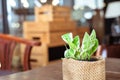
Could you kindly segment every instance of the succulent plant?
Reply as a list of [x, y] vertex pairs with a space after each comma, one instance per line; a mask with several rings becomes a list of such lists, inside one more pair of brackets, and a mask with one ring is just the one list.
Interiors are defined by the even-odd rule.
[[94, 29], [93, 29], [91, 34], [89, 35], [86, 31], [85, 33], [82, 41], [82, 45], [80, 47], [80, 39], [78, 35], [73, 38], [73, 34], [71, 32], [69, 33], [64, 34], [61, 36], [62, 38], [66, 43], [69, 47], [67, 48], [66, 46], [66, 49], [64, 53], [64, 57], [66, 58], [70, 58], [78, 60], [90, 60], [90, 59], [93, 54], [97, 49], [98, 45], [99, 45], [98, 40], [96, 37], [96, 33]]

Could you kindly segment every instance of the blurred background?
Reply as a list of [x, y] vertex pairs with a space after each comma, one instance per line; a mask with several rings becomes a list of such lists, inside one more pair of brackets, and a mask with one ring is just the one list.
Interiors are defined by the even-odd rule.
[[[95, 29], [97, 34], [97, 38], [99, 39], [99, 43], [102, 44], [120, 44], [120, 0], [0, 0], [0, 33], [8, 34], [20, 37], [29, 38], [33, 38], [40, 39], [38, 38], [39, 36], [41, 40], [44, 39], [42, 43], [42, 47], [39, 48], [33, 51], [38, 54], [33, 57], [38, 60], [38, 64], [43, 64], [44, 66], [44, 62], [42, 63], [41, 62], [38, 57], [41, 56], [40, 51], [40, 50], [44, 51], [41, 53], [48, 54], [49, 52], [49, 55], [43, 55], [42, 56], [44, 59], [42, 61], [44, 60], [45, 61], [48, 60], [48, 56], [49, 56], [49, 60], [53, 59], [54, 58], [62, 58], [60, 57], [64, 55], [62, 54], [55, 54], [58, 53], [64, 53], [65, 48], [63, 43], [60, 43], [63, 41], [59, 41], [61, 34], [68, 32], [70, 30], [77, 33], [82, 39], [84, 32], [86, 32], [90, 33], [92, 29]], [[50, 5], [56, 7], [56, 6], [60, 7], [69, 7], [69, 9], [65, 8], [65, 9], [62, 8], [64, 12], [68, 12], [64, 10], [68, 10], [70, 9], [70, 12], [66, 14], [70, 15], [68, 14], [70, 14], [71, 22], [67, 19], [63, 17], [64, 18], [66, 20], [62, 21], [54, 21], [54, 19], [53, 17], [53, 21], [49, 21], [50, 15], [47, 21], [47, 17], [45, 18], [44, 19], [46, 23], [45, 25], [43, 25], [44, 23], [42, 20], [42, 16], [40, 22], [36, 22], [36, 20], [39, 16], [42, 13], [39, 13], [39, 9], [43, 10], [45, 5]], [[54, 27], [58, 26], [58, 28], [52, 28], [51, 31], [53, 30], [53, 32], [48, 31], [49, 32], [42, 32], [44, 31], [37, 33], [35, 31], [35, 27], [37, 31], [42, 28], [45, 28], [46, 24], [48, 25], [46, 26], [52, 27], [53, 25], [54, 23]], [[51, 42], [52, 41], [51, 39], [55, 38], [55, 41], [46, 44], [47, 39], [49, 40], [48, 38], [49, 36], [45, 34], [54, 34], [55, 37], [50, 37]], [[29, 26], [33, 26], [33, 28], [31, 27], [31, 31], [34, 30], [34, 32], [33, 33], [29, 32], [30, 30]], [[38, 16], [36, 16], [37, 9], [36, 11], [35, 8], [35, 7], [39, 8], [38, 11]], [[48, 14], [49, 10], [50, 9], [45, 9], [46, 10], [48, 10], [48, 11], [48, 12], [43, 12], [47, 15]], [[52, 16], [56, 13], [53, 11], [53, 13], [50, 13], [50, 14], [54, 14]], [[29, 21], [25, 24], [27, 25], [23, 24], [27, 21]], [[54, 31], [59, 29], [61, 31]], [[71, 30], [74, 29], [75, 29], [75, 31]], [[65, 15], [63, 12], [63, 15], [64, 16]], [[43, 24], [42, 25], [42, 26], [39, 25]], [[15, 59], [16, 60], [19, 58]], [[65, 27], [66, 25], [66, 29]]]
[[[97, 35], [100, 41], [100, 42], [107, 43], [120, 43], [120, 38], [119, 40], [120, 32], [120, 27], [116, 27], [115, 30], [111, 30], [112, 28], [115, 29], [112, 26], [113, 23], [116, 23], [115, 19], [117, 18], [115, 17], [110, 16], [112, 17], [105, 17], [105, 13], [107, 15], [106, 13], [108, 4], [120, 0], [0, 0], [0, 32], [2, 33], [6, 33], [18, 36], [22, 36], [23, 26], [23, 22], [26, 21], [32, 21], [35, 19], [34, 12], [34, 7], [42, 7], [43, 5], [50, 4], [54, 6], [66, 6], [70, 7], [72, 11], [71, 12], [71, 18], [77, 22], [77, 26], [79, 27], [90, 26], [88, 27], [93, 28], [97, 31]], [[114, 8], [109, 10], [112, 11], [107, 13], [114, 13]], [[120, 6], [118, 6], [118, 14], [120, 13], [120, 9], [119, 11]], [[113, 39], [111, 41], [107, 38], [110, 37]], [[118, 17], [119, 18], [120, 14]], [[118, 5], [120, 5], [119, 3]]]

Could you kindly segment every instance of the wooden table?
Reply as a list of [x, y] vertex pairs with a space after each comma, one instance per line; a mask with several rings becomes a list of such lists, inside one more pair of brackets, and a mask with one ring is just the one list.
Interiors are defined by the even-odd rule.
[[[1, 76], [0, 79], [1, 80], [62, 80], [62, 62], [60, 61], [49, 65], [45, 67], [34, 69], [29, 71], [16, 73], [9, 75], [5, 76]], [[106, 62], [106, 77], [107, 79], [105, 80], [120, 80], [120, 59], [107, 59]]]

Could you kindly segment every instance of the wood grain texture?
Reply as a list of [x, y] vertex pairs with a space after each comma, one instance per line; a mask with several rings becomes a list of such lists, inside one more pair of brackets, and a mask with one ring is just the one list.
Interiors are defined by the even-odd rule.
[[[60, 61], [53, 63], [45, 67], [33, 69], [33, 70], [22, 72], [17, 73], [5, 76], [2, 77], [1, 75], [0, 80], [63, 80], [62, 77], [62, 62]], [[106, 59], [106, 80], [120, 80], [120, 59], [116, 59], [112, 58], [114, 59]], [[111, 68], [113, 66], [114, 69]], [[111, 64], [111, 67], [110, 66]]]
[[59, 6], [45, 5], [43, 6], [39, 8], [40, 7], [35, 7], [35, 20], [39, 22], [40, 21], [65, 21], [70, 20], [70, 14], [71, 16], [70, 11], [71, 11], [70, 8], [71, 7]]

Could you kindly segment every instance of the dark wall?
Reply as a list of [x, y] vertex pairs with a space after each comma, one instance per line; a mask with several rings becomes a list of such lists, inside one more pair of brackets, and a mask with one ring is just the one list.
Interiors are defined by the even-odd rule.
[[[105, 19], [104, 21], [105, 29], [105, 33], [106, 35], [110, 35], [111, 33], [111, 25], [115, 19], [116, 18], [112, 18], [110, 19]], [[120, 0], [104, 0], [105, 4], [106, 2], [106, 7], [104, 9], [104, 14], [106, 11], [106, 9], [108, 5], [108, 3], [116, 1], [120, 1]]]

